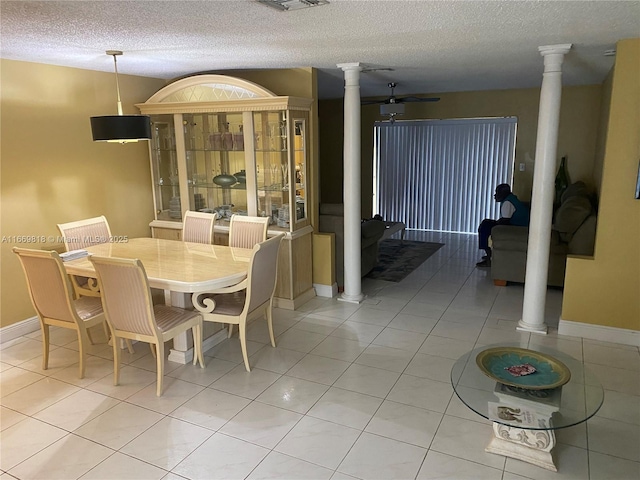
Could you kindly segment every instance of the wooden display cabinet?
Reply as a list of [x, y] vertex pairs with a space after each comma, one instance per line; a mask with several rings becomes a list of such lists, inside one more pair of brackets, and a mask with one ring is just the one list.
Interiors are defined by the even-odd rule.
[[183, 215], [187, 210], [217, 212], [219, 218], [215, 227], [215, 243], [224, 244], [228, 240], [229, 220], [232, 214], [270, 217], [269, 235], [285, 234], [280, 253], [275, 303], [278, 307], [293, 309], [315, 295], [312, 285], [312, 228], [309, 217], [310, 157], [308, 134], [311, 99], [275, 95], [256, 84], [242, 79], [220, 75], [199, 75], [179, 80], [163, 88], [144, 103], [137, 105], [142, 114], [150, 115], [152, 122], [152, 139], [150, 143], [151, 168], [154, 188], [155, 219], [150, 224], [153, 237], [180, 240]]

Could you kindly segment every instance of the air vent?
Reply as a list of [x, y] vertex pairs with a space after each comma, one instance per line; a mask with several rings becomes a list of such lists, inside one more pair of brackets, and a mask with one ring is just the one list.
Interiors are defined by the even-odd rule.
[[324, 5], [330, 2], [327, 0], [256, 0], [257, 2], [268, 6], [276, 9], [280, 11], [289, 11], [296, 10], [304, 8], [312, 7]]

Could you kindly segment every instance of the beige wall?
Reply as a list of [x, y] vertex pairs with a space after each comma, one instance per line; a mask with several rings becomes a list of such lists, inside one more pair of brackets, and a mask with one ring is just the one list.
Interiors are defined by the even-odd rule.
[[610, 110], [612, 88], [613, 68], [612, 68], [603, 83], [599, 127], [596, 142], [596, 147], [593, 173], [594, 185], [599, 198], [600, 195], [602, 180], [602, 173], [604, 160]]
[[[113, 235], [149, 236], [149, 222], [154, 218], [147, 142], [123, 145], [92, 142], [89, 117], [95, 115], [116, 114], [115, 74], [1, 59], [1, 117], [0, 186], [1, 204], [0, 233], [2, 237], [0, 275], [0, 326], [6, 326], [34, 316], [19, 261], [10, 250], [16, 244], [12, 236], [58, 236], [56, 224], [104, 214], [108, 218]], [[162, 80], [120, 75], [120, 87], [125, 113], [138, 113], [133, 105], [146, 99], [166, 83]], [[20, 242], [19, 246], [30, 248], [61, 248], [61, 243], [54, 240]]]
[[[529, 200], [531, 196], [540, 88], [432, 94], [442, 99], [437, 103], [406, 103], [406, 113], [401, 118], [405, 120], [516, 116], [518, 121], [515, 165], [526, 163], [526, 172], [520, 172], [516, 169], [514, 176], [514, 191], [521, 199]], [[593, 171], [602, 87], [598, 85], [567, 87], [563, 88], [558, 141], [558, 163], [560, 157], [566, 155], [571, 181], [582, 180], [594, 188]], [[338, 203], [342, 201], [342, 143], [343, 115], [342, 100], [320, 101], [320, 170], [321, 202]], [[379, 114], [378, 104], [362, 107], [362, 215], [367, 217], [371, 216], [372, 187], [373, 123], [383, 119]]]
[[635, 330], [640, 330], [640, 201], [634, 198], [640, 155], [640, 39], [618, 41], [611, 88], [611, 99], [605, 145], [595, 250], [593, 258], [568, 258], [562, 316], [564, 320]]

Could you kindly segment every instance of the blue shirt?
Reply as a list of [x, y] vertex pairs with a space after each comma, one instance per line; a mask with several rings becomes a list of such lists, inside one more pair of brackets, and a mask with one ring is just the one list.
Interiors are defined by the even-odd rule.
[[506, 202], [508, 202], [512, 204], [515, 210], [514, 211], [510, 218], [510, 224], [518, 226], [529, 226], [529, 209], [521, 202], [518, 199], [512, 192], [501, 202], [501, 205]]

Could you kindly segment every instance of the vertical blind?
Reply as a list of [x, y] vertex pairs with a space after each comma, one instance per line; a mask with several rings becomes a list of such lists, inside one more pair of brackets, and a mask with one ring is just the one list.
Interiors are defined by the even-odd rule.
[[478, 225], [483, 218], [499, 218], [499, 209], [493, 198], [495, 187], [501, 183], [511, 184], [514, 162], [517, 119], [513, 117], [502, 118], [376, 122], [374, 128], [374, 213], [378, 213], [386, 220], [403, 222], [411, 229], [469, 233], [476, 233]]

